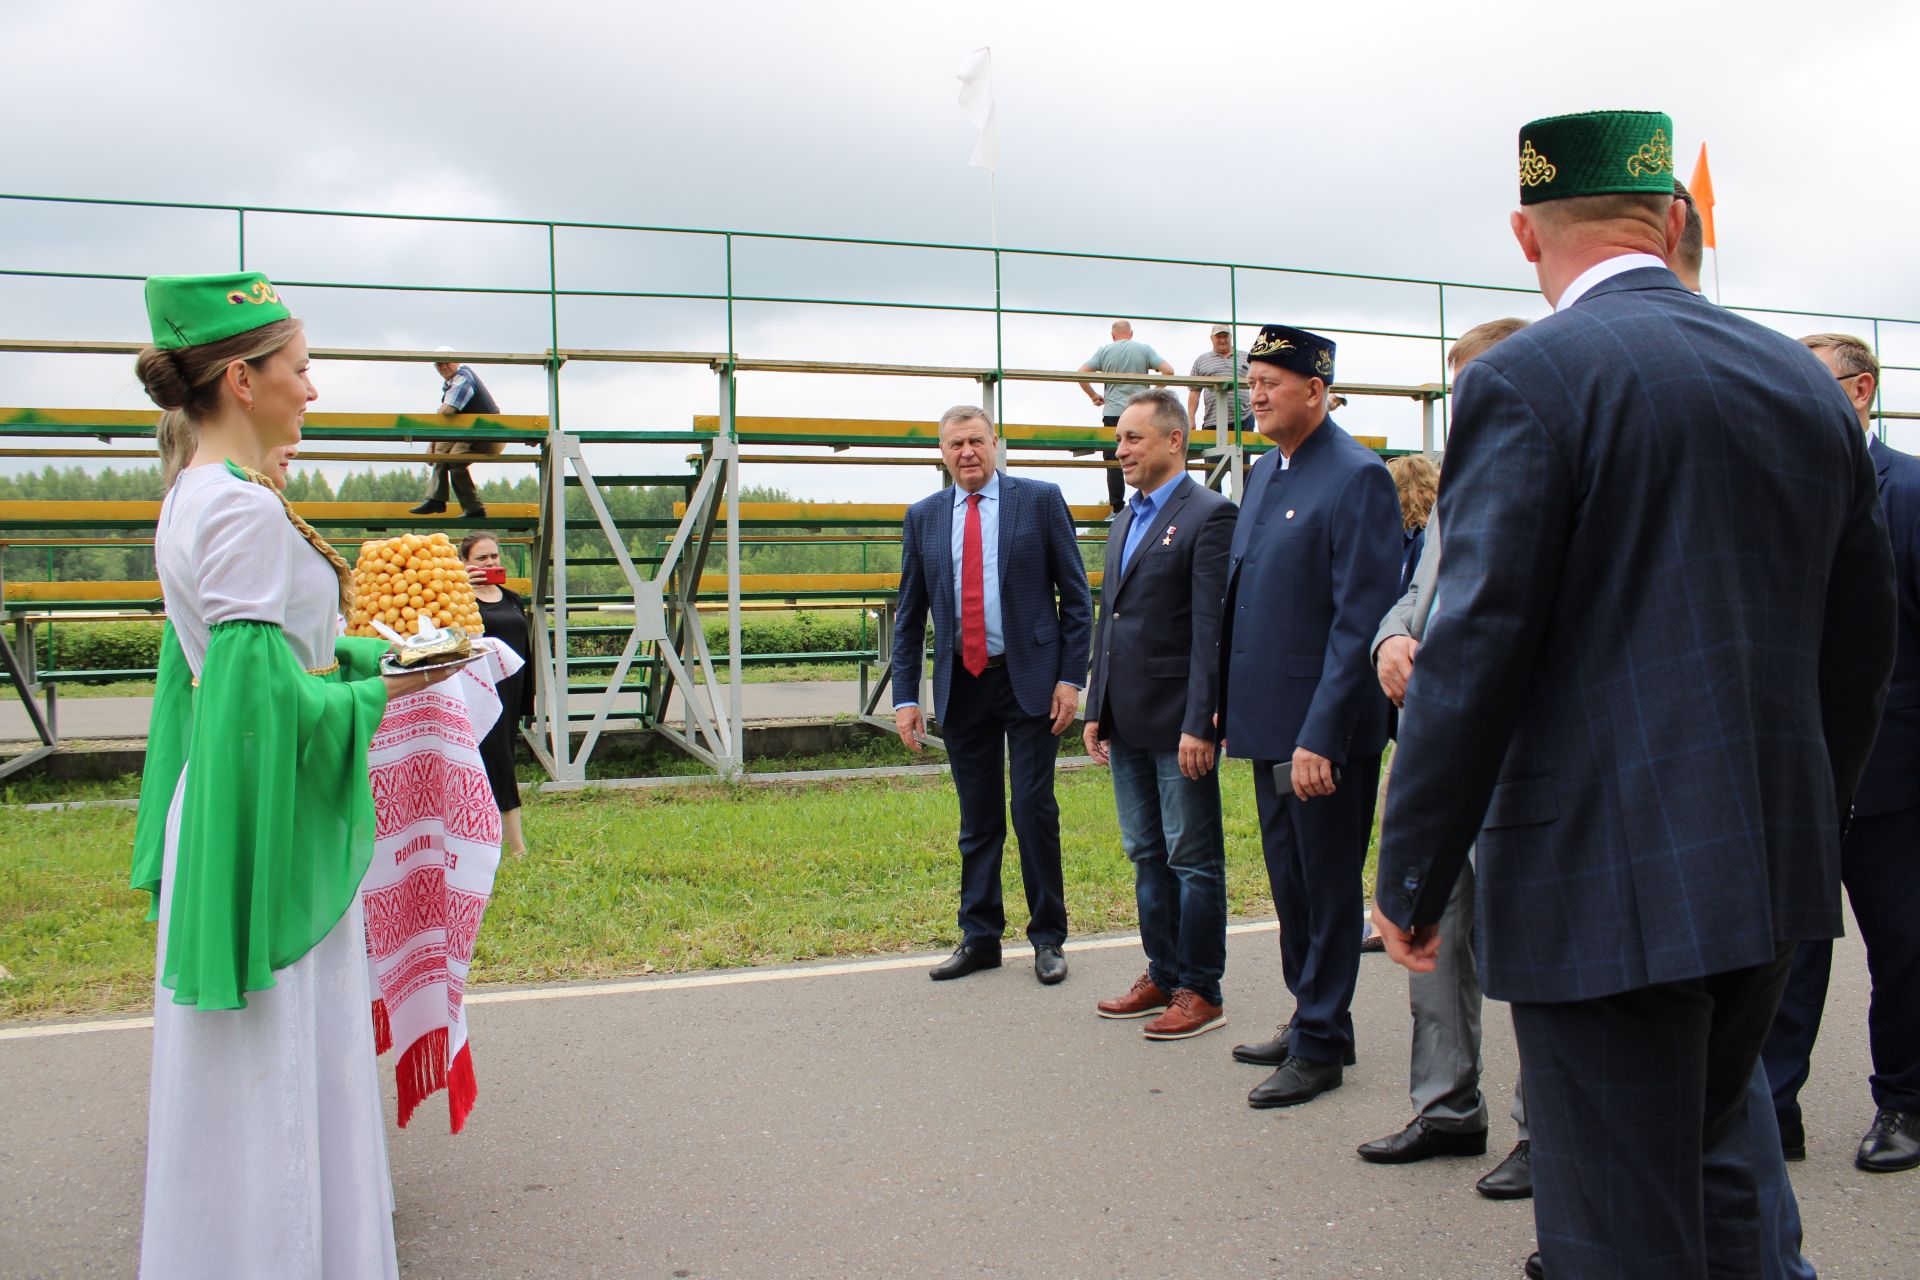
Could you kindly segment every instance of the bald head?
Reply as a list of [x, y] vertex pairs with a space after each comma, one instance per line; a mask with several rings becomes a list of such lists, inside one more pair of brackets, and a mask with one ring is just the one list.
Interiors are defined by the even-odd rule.
[[1120, 320], [1113, 322], [1111, 328], [1111, 334], [1114, 340], [1123, 340], [1133, 337], [1133, 328], [1129, 321]]

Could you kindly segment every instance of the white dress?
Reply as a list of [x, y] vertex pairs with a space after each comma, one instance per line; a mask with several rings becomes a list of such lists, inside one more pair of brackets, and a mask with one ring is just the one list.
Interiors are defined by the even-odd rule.
[[[274, 988], [248, 993], [244, 1010], [204, 1011], [176, 1004], [157, 978], [141, 1267], [146, 1280], [377, 1280], [398, 1275], [392, 1224], [393, 1205], [372, 1029], [363, 913], [357, 896], [344, 918], [304, 957], [276, 973]], [[190, 669], [198, 678], [214, 624], [240, 620], [279, 622], [302, 667], [317, 669], [333, 663], [338, 584], [333, 568], [292, 526], [276, 494], [215, 464], [183, 471], [162, 506], [155, 549], [170, 618]], [[164, 956], [188, 759], [168, 813], [157, 958]]]

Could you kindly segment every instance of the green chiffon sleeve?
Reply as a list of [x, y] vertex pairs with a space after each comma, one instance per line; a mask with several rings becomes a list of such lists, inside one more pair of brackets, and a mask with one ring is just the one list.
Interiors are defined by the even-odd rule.
[[341, 920], [358, 890], [373, 853], [374, 809], [368, 770], [368, 747], [385, 709], [386, 691], [359, 645], [341, 641], [341, 673], [315, 677], [301, 668], [277, 625], [238, 620], [213, 626], [194, 704], [187, 744], [187, 775], [161, 979], [177, 1003], [209, 1010], [245, 1007], [245, 993], [274, 986], [274, 972], [300, 959]]
[[181, 647], [170, 622], [163, 625], [146, 755], [143, 765], [130, 885], [151, 895], [147, 919], [157, 921], [167, 819], [185, 759], [192, 720], [192, 679]]

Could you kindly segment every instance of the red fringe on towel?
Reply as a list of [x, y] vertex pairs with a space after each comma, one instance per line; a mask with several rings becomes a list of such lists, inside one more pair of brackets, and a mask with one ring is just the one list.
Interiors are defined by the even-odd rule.
[[392, 1035], [388, 1012], [383, 998], [376, 997], [372, 1003], [372, 1017], [375, 1039], [375, 1048], [376, 1056], [383, 1055], [392, 1048]]
[[397, 1126], [405, 1128], [418, 1104], [433, 1092], [447, 1086], [447, 1028], [437, 1028], [413, 1043], [402, 1055], [397, 1063], [398, 1103]]
[[450, 1067], [447, 1075], [449, 1096], [451, 1132], [457, 1135], [463, 1128], [466, 1120], [473, 1109], [477, 1095], [477, 1083], [474, 1072], [469, 1043], [463, 1045]]

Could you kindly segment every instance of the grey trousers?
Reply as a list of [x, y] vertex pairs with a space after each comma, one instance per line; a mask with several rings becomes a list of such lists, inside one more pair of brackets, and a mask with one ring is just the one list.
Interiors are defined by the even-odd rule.
[[[1442, 940], [1434, 972], [1409, 974], [1409, 995], [1413, 1026], [1409, 1087], [1414, 1112], [1435, 1128], [1447, 1132], [1474, 1132], [1488, 1127], [1488, 1110], [1481, 1090], [1482, 994], [1477, 975], [1475, 949], [1475, 867], [1471, 856], [1462, 869], [1437, 927]], [[1528, 1138], [1523, 1089], [1517, 1077], [1511, 1113], [1521, 1141]]]

